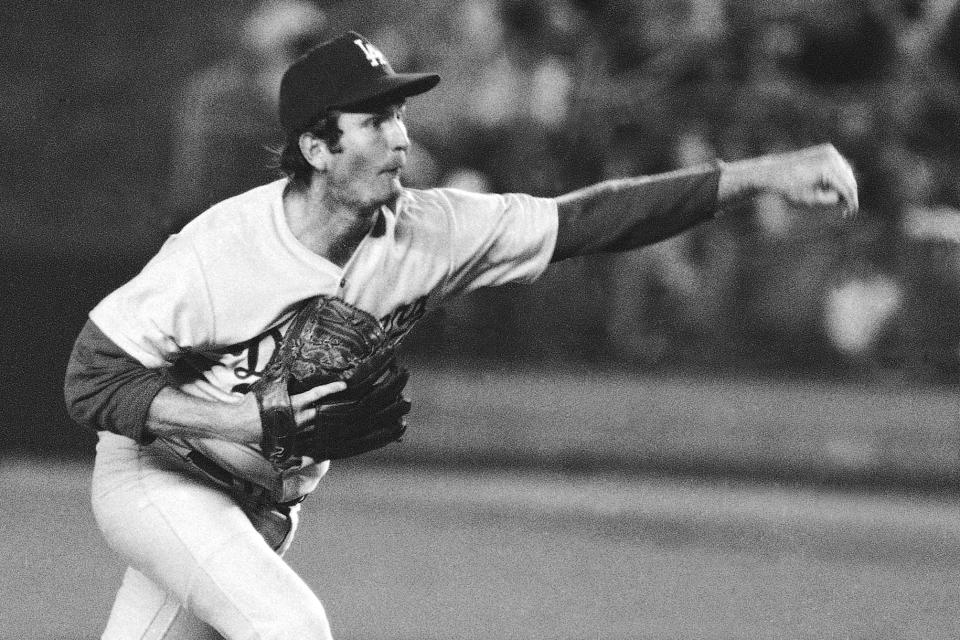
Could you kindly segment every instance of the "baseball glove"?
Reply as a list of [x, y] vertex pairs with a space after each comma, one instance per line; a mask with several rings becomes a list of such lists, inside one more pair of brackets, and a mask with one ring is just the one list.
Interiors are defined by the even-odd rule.
[[[394, 342], [389, 339], [380, 322], [373, 316], [335, 297], [320, 296], [307, 302], [295, 316], [260, 379], [252, 387], [259, 406], [263, 431], [261, 450], [264, 456], [280, 469], [297, 466], [305, 455], [316, 461], [351, 457], [378, 448], [400, 439], [406, 429], [405, 415], [409, 412], [410, 403], [402, 394], [409, 373], [397, 365]], [[307, 426], [297, 425], [289, 396], [338, 380], [347, 382], [346, 390], [325, 397], [318, 402], [316, 418]]]

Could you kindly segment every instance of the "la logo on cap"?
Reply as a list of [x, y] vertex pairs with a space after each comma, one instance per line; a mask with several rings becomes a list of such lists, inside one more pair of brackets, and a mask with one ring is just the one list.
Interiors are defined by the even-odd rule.
[[429, 91], [440, 81], [436, 73], [396, 73], [380, 49], [358, 33], [350, 31], [332, 40], [319, 44], [292, 63], [284, 73], [280, 84], [279, 115], [281, 124], [288, 136], [297, 135], [330, 110], [342, 109], [381, 100], [400, 100]]
[[363, 52], [372, 67], [375, 67], [388, 64], [384, 55], [377, 47], [370, 43], [358, 38], [353, 41]]

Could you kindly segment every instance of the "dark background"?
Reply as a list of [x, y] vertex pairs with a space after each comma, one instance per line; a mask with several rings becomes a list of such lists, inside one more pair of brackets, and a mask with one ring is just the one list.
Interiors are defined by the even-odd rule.
[[[323, 14], [309, 30], [297, 30], [289, 49], [352, 28], [375, 40], [400, 70], [439, 70], [445, 79], [435, 92], [409, 102], [409, 126], [416, 145], [406, 182], [414, 186], [469, 184], [471, 188], [553, 195], [608, 177], [665, 170], [718, 157], [731, 159], [831, 140], [853, 162], [860, 182], [862, 214], [851, 222], [799, 215], [776, 202], [759, 201], [674, 241], [627, 255], [573, 260], [551, 270], [537, 286], [483, 291], [426, 320], [408, 343], [408, 357], [426, 368], [498, 371], [614, 372], [645, 379], [785, 381], [951, 395], [958, 379], [958, 207], [960, 200], [960, 15], [953, 2], [891, 1], [770, 3], [727, 0], [515, 2], [515, 0], [377, 3], [339, 1], [313, 5]], [[3, 401], [0, 405], [1, 452], [90, 453], [94, 438], [68, 422], [59, 390], [69, 349], [86, 313], [101, 297], [133, 275], [171, 232], [217, 198], [275, 177], [267, 148], [278, 143], [276, 126], [243, 82], [264, 65], [241, 34], [260, 5], [250, 2], [21, 2], [0, 6], [0, 127], [4, 133], [0, 188]], [[275, 13], [291, 10], [282, 3], [268, 3]]]

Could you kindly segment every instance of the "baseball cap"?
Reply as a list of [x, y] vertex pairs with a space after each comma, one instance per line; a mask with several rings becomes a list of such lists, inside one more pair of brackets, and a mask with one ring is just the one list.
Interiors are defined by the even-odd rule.
[[279, 101], [279, 119], [284, 130], [289, 134], [302, 130], [329, 109], [344, 109], [364, 103], [389, 99], [400, 99], [426, 92], [436, 86], [440, 79], [436, 73], [396, 73], [380, 50], [358, 33], [351, 31], [312, 48], [294, 62], [285, 72], [281, 82]]

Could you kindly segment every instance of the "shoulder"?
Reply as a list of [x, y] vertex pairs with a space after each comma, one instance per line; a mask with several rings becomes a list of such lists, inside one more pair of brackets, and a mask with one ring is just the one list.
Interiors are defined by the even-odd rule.
[[439, 215], [459, 215], [466, 214], [477, 215], [485, 212], [500, 213], [511, 211], [521, 212], [556, 207], [554, 199], [542, 198], [520, 193], [508, 193], [504, 194], [475, 192], [452, 188], [436, 188], [426, 190], [406, 189], [398, 202], [398, 217], [415, 219], [422, 216]]
[[519, 246], [539, 242], [554, 235], [558, 224], [556, 201], [551, 198], [541, 198], [519, 193], [500, 194], [480, 193], [448, 188], [425, 190], [407, 189], [398, 203], [397, 225], [398, 237], [428, 237], [453, 251], [465, 254], [486, 250], [494, 246]]
[[396, 209], [399, 218], [409, 218], [441, 212], [449, 208], [450, 204], [448, 194], [449, 190], [443, 189], [414, 189], [406, 188], [398, 199]]
[[283, 191], [288, 181], [284, 178], [254, 188], [217, 203], [189, 222], [179, 234], [188, 237], [214, 233], [223, 233], [260, 220], [270, 215], [274, 208], [282, 203]]
[[236, 270], [253, 261], [259, 264], [264, 253], [276, 253], [278, 241], [277, 212], [279, 207], [282, 217], [282, 193], [287, 180], [280, 180], [260, 186], [215, 204], [192, 220], [177, 233], [169, 237], [151, 263], [166, 264], [171, 268], [199, 269], [203, 273]]
[[217, 203], [189, 222], [177, 235], [187, 241], [200, 244], [216, 244], [234, 237], [245, 237], [252, 233], [261, 232], [265, 224], [269, 224], [276, 208], [282, 206], [282, 196], [287, 179], [281, 179], [252, 189]]

